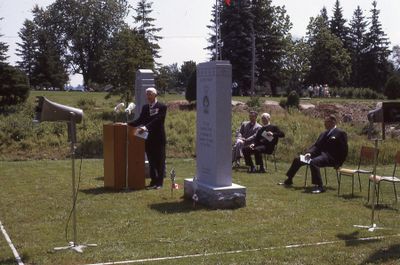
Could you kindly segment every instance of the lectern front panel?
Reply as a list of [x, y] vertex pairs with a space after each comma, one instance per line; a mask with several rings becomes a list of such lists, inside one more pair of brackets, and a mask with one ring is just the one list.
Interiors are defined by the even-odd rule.
[[[119, 190], [126, 188], [126, 183], [128, 184], [128, 188], [134, 190], [143, 189], [145, 186], [145, 163], [144, 159], [145, 147], [144, 140], [135, 136], [134, 135], [134, 128], [131, 127], [124, 124], [103, 124], [103, 137], [104, 177], [104, 187]], [[128, 154], [128, 160], [126, 155], [126, 154]], [[128, 167], [126, 166], [128, 161]], [[127, 144], [127, 139], [129, 140]]]

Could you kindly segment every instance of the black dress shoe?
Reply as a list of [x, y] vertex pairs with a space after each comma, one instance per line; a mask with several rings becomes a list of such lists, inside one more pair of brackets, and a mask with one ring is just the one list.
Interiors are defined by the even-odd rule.
[[247, 172], [250, 173], [256, 173], [257, 171], [255, 167], [253, 166], [249, 168]]
[[258, 173], [266, 173], [266, 171], [264, 167], [260, 167], [258, 171]]
[[293, 183], [294, 182], [290, 179], [286, 179], [285, 181], [277, 183], [279, 184], [277, 185], [291, 186]]
[[312, 192], [313, 194], [317, 194], [325, 192], [325, 189], [321, 186], [316, 186]]

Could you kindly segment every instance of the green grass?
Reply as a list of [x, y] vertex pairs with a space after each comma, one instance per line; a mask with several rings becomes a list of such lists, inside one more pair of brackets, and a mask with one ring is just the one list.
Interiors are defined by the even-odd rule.
[[[233, 170], [233, 182], [247, 187], [247, 206], [236, 210], [210, 210], [182, 199], [183, 189], [177, 190], [172, 196], [167, 186], [158, 191], [112, 192], [103, 189], [103, 160], [83, 160], [79, 195], [77, 207], [78, 219], [78, 243], [97, 243], [98, 247], [86, 249], [83, 254], [68, 252], [54, 252], [51, 248], [67, 245], [64, 229], [71, 206], [71, 162], [67, 160], [54, 161], [43, 160], [39, 161], [12, 162], [0, 161], [0, 219], [26, 264], [81, 264], [233, 251], [241, 250], [245, 252], [186, 258], [175, 260], [147, 262], [142, 264], [380, 264], [396, 264], [400, 257], [400, 237], [396, 236], [400, 231], [398, 205], [394, 203], [392, 189], [388, 184], [383, 187], [383, 206], [376, 210], [376, 223], [388, 229], [373, 232], [353, 227], [354, 224], [370, 225], [371, 209], [366, 203], [368, 180], [363, 178], [363, 192], [356, 192], [355, 198], [349, 197], [351, 180], [345, 177], [341, 196], [337, 196], [336, 178], [332, 169], [328, 169], [329, 182], [327, 193], [313, 195], [303, 190], [304, 169], [300, 170], [294, 181], [294, 187], [286, 189], [275, 184], [282, 179], [289, 165], [285, 163], [278, 163], [278, 172], [270, 171], [265, 174], [246, 174], [245, 169]], [[195, 161], [190, 159], [167, 159], [167, 169], [176, 168], [178, 183], [182, 186], [184, 178], [191, 178], [195, 172]], [[0, 264], [15, 264], [12, 254], [2, 235], [0, 241]], [[310, 244], [328, 241], [338, 241], [333, 244], [292, 248], [272, 248], [295, 244]], [[387, 236], [386, 238], [372, 241], [354, 241], [350, 240], [372, 236]], [[378, 172], [391, 173], [391, 166], [378, 167]], [[68, 240], [72, 240], [70, 228]], [[77, 160], [77, 173], [79, 168]]]

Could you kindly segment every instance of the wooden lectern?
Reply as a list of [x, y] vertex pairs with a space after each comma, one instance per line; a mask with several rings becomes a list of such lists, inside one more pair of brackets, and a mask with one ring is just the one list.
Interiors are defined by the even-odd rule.
[[[134, 136], [135, 128], [132, 127], [125, 124], [103, 124], [103, 144], [104, 166], [104, 187], [119, 190], [126, 188], [134, 190], [143, 189], [145, 188], [145, 143], [144, 139]], [[126, 170], [128, 173], [126, 176]]]

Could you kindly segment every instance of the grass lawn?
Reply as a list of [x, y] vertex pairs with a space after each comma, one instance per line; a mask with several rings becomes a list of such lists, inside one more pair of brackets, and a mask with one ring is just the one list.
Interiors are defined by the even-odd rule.
[[[368, 180], [363, 178], [363, 192], [355, 192], [356, 197], [351, 197], [351, 180], [344, 177], [341, 196], [337, 197], [337, 185], [334, 170], [328, 169], [328, 189], [326, 193], [315, 195], [303, 191], [304, 169], [299, 172], [291, 189], [276, 185], [278, 181], [283, 180], [288, 164], [278, 163], [278, 171], [271, 170], [265, 174], [246, 174], [245, 169], [233, 170], [233, 182], [247, 187], [247, 206], [236, 210], [210, 210], [182, 199], [183, 189], [177, 190], [172, 196], [168, 186], [169, 178], [162, 190], [122, 192], [113, 192], [103, 189], [103, 160], [83, 160], [77, 207], [78, 243], [97, 243], [97, 247], [85, 249], [83, 255], [71, 251], [53, 252], [53, 247], [66, 246], [72, 239], [72, 224], [68, 230], [68, 240], [65, 235], [65, 229], [71, 206], [71, 162], [67, 160], [56, 161], [43, 160], [39, 161], [10, 162], [0, 161], [0, 219], [25, 264], [83, 264], [194, 255], [186, 258], [143, 262], [139, 264], [385, 264], [398, 264], [400, 257], [400, 238], [399, 207], [394, 201], [393, 190], [388, 184], [382, 188], [383, 204], [376, 209], [375, 222], [386, 229], [369, 232], [365, 229], [355, 228], [354, 224], [371, 225], [371, 208], [366, 203]], [[167, 169], [176, 168], [178, 183], [182, 186], [184, 178], [192, 177], [195, 172], [195, 161], [190, 159], [168, 159]], [[3, 236], [0, 235], [0, 264], [16, 264], [13, 254]], [[385, 166], [377, 171], [389, 173], [392, 166]], [[311, 244], [290, 248], [283, 247], [294, 244]], [[356, 239], [383, 236], [374, 240], [360, 240]], [[79, 161], [77, 160], [77, 178], [79, 170]], [[314, 245], [319, 242], [328, 242], [321, 245]]]

